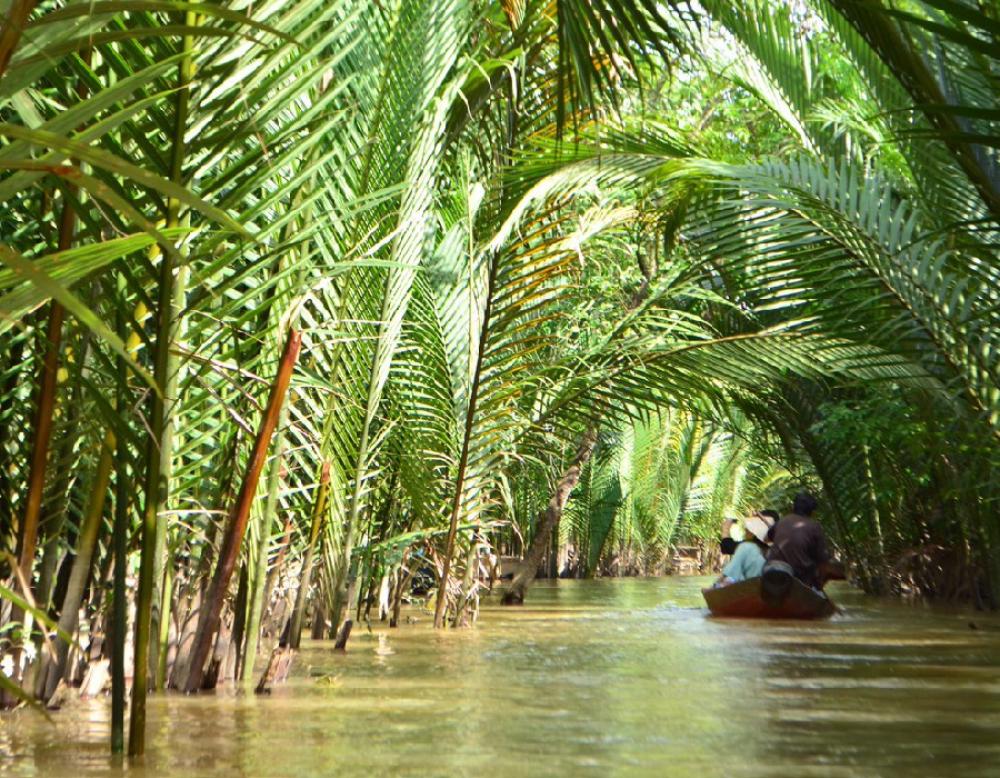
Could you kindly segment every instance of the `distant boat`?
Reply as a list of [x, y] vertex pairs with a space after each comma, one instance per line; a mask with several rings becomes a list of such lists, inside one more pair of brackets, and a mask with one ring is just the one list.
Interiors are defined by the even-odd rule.
[[788, 581], [769, 597], [765, 597], [762, 585], [762, 578], [758, 577], [723, 587], [702, 589], [702, 593], [713, 616], [741, 618], [790, 619], [826, 619], [839, 609], [829, 598], [790, 576]]

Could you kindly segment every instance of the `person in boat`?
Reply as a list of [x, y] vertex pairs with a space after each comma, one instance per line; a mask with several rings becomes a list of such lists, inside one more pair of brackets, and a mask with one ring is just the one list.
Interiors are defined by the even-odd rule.
[[817, 590], [822, 590], [827, 578], [844, 577], [828, 574], [838, 565], [831, 559], [825, 534], [821, 526], [812, 516], [818, 505], [817, 500], [810, 493], [802, 492], [795, 497], [792, 512], [775, 523], [771, 547], [767, 554], [767, 563], [783, 563], [789, 566], [796, 578]]
[[766, 559], [767, 545], [766, 541], [768, 533], [774, 523], [771, 517], [759, 513], [744, 521], [744, 530], [748, 537], [737, 546], [730, 561], [725, 565], [717, 585], [724, 586], [761, 576]]
[[726, 518], [723, 522], [720, 543], [720, 553], [725, 556], [732, 556], [735, 552], [738, 546], [738, 541], [731, 536], [732, 527], [737, 523], [737, 519], [733, 518]]
[[[720, 551], [723, 556], [731, 556], [736, 552], [739, 542], [731, 536], [732, 527], [738, 523], [738, 519], [729, 517], [723, 521], [720, 543]], [[774, 525], [779, 521], [780, 517], [777, 511], [770, 509], [764, 509], [757, 512], [757, 515], [772, 520], [772, 525], [768, 532], [766, 541], [769, 545], [773, 541]]]
[[771, 525], [768, 531], [766, 541], [769, 545], [773, 542], [773, 538], [776, 526], [780, 519], [780, 515], [777, 511], [770, 509], [766, 509], [758, 511], [758, 515], [771, 520]]

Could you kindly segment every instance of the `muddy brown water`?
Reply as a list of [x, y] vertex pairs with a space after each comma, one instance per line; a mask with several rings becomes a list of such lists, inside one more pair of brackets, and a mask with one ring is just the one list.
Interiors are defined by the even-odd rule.
[[148, 753], [141, 764], [114, 769], [107, 755], [109, 703], [93, 700], [54, 714], [52, 723], [24, 711], [0, 720], [0, 775], [58, 778], [96, 775], [298, 777], [326, 775], [501, 776], [531, 775], [784, 776], [1000, 776], [1000, 617], [964, 610], [915, 605], [866, 597], [840, 584], [831, 590], [846, 612], [826, 623], [730, 621], [708, 618], [698, 591], [705, 578], [539, 582], [525, 608], [502, 609], [488, 602], [476, 628], [442, 633], [431, 630], [431, 616], [414, 612], [418, 622], [395, 629], [356, 630], [347, 656], [335, 654], [327, 643], [308, 643], [297, 660], [294, 678], [267, 698], [224, 693], [196, 696], [167, 695], [150, 698]]

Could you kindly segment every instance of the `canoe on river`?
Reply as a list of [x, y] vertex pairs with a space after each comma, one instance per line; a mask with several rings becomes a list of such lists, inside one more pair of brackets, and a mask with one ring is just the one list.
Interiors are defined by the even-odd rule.
[[786, 591], [777, 597], [764, 598], [762, 590], [762, 578], [758, 577], [723, 587], [702, 589], [703, 595], [712, 615], [723, 617], [783, 619], [827, 619], [835, 613], [836, 607], [830, 599], [796, 579], [792, 579]]

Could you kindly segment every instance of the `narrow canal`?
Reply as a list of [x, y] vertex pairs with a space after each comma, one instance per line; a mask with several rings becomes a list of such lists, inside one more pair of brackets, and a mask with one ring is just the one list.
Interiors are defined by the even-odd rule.
[[347, 656], [338, 656], [326, 644], [309, 644], [298, 658], [294, 680], [268, 696], [158, 696], [151, 700], [148, 752], [143, 765], [114, 771], [107, 758], [109, 704], [99, 699], [53, 714], [52, 723], [25, 712], [4, 719], [0, 731], [0, 774], [57, 778], [95, 775], [184, 776], [452, 775], [456, 776], [571, 775], [752, 776], [980, 776], [1000, 775], [1000, 616], [868, 598], [841, 586], [831, 590], [846, 612], [829, 622], [798, 624], [715, 620], [707, 617], [698, 591], [705, 578], [540, 582], [531, 592], [530, 607], [506, 610], [487, 604], [476, 629], [435, 633], [426, 614], [397, 630], [360, 628]]

